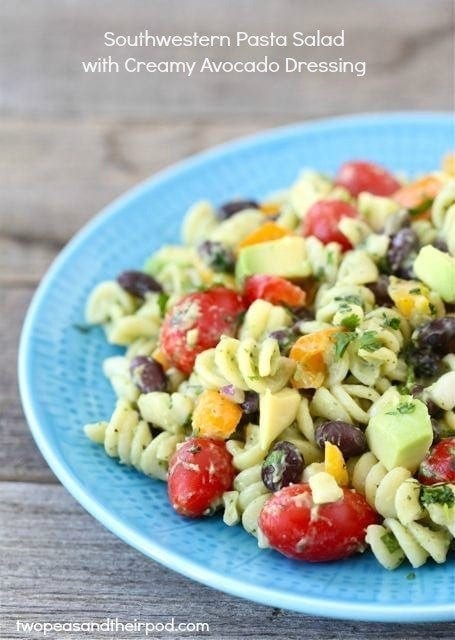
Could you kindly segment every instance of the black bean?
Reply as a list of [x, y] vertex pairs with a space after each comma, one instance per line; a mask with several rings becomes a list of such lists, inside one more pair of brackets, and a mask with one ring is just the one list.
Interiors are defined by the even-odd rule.
[[130, 365], [130, 371], [134, 382], [142, 393], [148, 393], [154, 391], [165, 391], [167, 388], [167, 379], [163, 368], [160, 363], [159, 363], [149, 356], [136, 356], [132, 361]]
[[392, 306], [393, 302], [388, 293], [389, 280], [389, 276], [382, 274], [379, 276], [377, 281], [369, 284], [367, 286], [373, 293], [375, 297], [376, 304], [379, 306]]
[[421, 347], [428, 347], [442, 355], [455, 351], [455, 317], [447, 316], [429, 322], [419, 328], [417, 336], [417, 344]]
[[418, 236], [412, 228], [408, 227], [402, 229], [391, 238], [387, 254], [387, 259], [391, 273], [404, 278], [408, 278], [412, 277], [412, 263], [419, 246]]
[[293, 330], [289, 328], [284, 329], [272, 331], [269, 335], [269, 337], [276, 339], [280, 348], [280, 352], [284, 355], [288, 355], [289, 352], [292, 346], [295, 342], [297, 338], [296, 334]]
[[405, 209], [400, 209], [395, 213], [387, 217], [384, 225], [383, 234], [390, 236], [395, 235], [399, 230], [405, 227], [409, 227], [411, 222], [411, 217]]
[[222, 244], [223, 243], [207, 240], [198, 246], [198, 253], [202, 260], [215, 272], [233, 272], [235, 267], [235, 257], [232, 251], [231, 251]]
[[218, 217], [221, 219], [226, 219], [239, 212], [249, 208], [258, 209], [259, 205], [256, 201], [247, 199], [244, 200], [241, 199], [228, 202], [219, 207], [218, 212]]
[[407, 351], [406, 358], [407, 362], [413, 367], [415, 375], [418, 377], [432, 377], [438, 374], [440, 367], [441, 355], [436, 352], [430, 347], [421, 347], [411, 346]]
[[315, 433], [316, 441], [319, 446], [324, 447], [325, 441], [335, 444], [341, 451], [345, 459], [349, 458], [353, 456], [359, 455], [367, 450], [367, 443], [365, 435], [361, 429], [349, 423], [341, 421], [327, 421], [320, 424], [316, 429]]
[[293, 443], [286, 441], [281, 441], [275, 445], [263, 463], [261, 473], [264, 484], [271, 491], [277, 491], [286, 486], [292, 483], [296, 483], [300, 481], [304, 466], [304, 460], [302, 455], [298, 449]]
[[448, 246], [446, 242], [441, 238], [437, 238], [433, 241], [432, 246], [443, 252], [448, 253]]
[[431, 422], [433, 434], [433, 438], [432, 445], [436, 444], [440, 441], [443, 436], [443, 427], [441, 427], [440, 423], [433, 417], [431, 417]]
[[244, 401], [240, 405], [244, 413], [249, 416], [258, 412], [259, 408], [259, 394], [253, 391], [246, 391]]
[[117, 278], [118, 284], [125, 290], [135, 296], [140, 298], [144, 298], [146, 293], [151, 292], [162, 292], [163, 290], [161, 285], [154, 278], [143, 272], [139, 271], [131, 271], [123, 271]]
[[438, 418], [443, 414], [443, 410], [434, 402], [430, 398], [424, 399], [423, 394], [425, 387], [419, 384], [415, 384], [412, 388], [410, 394], [415, 398], [422, 400], [426, 404], [428, 411], [429, 415], [433, 418]]
[[295, 321], [309, 321], [314, 320], [315, 316], [313, 311], [312, 311], [306, 307], [299, 307], [292, 310], [292, 314]]

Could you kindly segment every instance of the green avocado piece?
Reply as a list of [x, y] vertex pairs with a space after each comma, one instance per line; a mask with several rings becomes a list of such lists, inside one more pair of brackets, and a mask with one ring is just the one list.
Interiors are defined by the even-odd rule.
[[366, 432], [367, 441], [370, 449], [377, 458], [389, 471], [398, 466], [403, 467], [414, 473], [429, 450], [433, 439], [432, 425], [426, 405], [421, 401], [410, 396], [402, 395], [399, 401], [384, 405], [370, 420]]
[[421, 248], [414, 262], [414, 271], [418, 278], [431, 289], [439, 294], [443, 300], [450, 303], [455, 301], [455, 258], [449, 254], [441, 251], [430, 245]]
[[277, 240], [265, 242], [244, 247], [240, 250], [236, 265], [236, 278], [240, 283], [249, 276], [257, 274], [265, 274], [278, 276], [289, 279], [305, 277], [311, 275], [311, 268], [307, 256], [305, 241], [304, 237], [292, 236], [286, 236]]
[[273, 394], [268, 388], [264, 393], [260, 395], [259, 412], [259, 443], [262, 450], [267, 451], [271, 443], [281, 434], [283, 430], [290, 426], [296, 417], [301, 398], [297, 390], [288, 388], [285, 388]]

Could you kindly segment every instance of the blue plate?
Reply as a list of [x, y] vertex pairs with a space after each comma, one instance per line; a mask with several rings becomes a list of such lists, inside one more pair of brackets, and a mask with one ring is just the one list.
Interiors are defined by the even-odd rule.
[[101, 374], [101, 361], [117, 350], [106, 344], [101, 330], [95, 329], [83, 335], [74, 325], [83, 322], [84, 303], [92, 287], [101, 280], [114, 277], [120, 270], [141, 265], [146, 257], [163, 243], [179, 241], [179, 226], [186, 208], [197, 199], [208, 198], [219, 204], [237, 195], [260, 198], [272, 190], [288, 186], [305, 165], [331, 174], [346, 159], [367, 158], [411, 175], [435, 169], [453, 141], [453, 127], [450, 115], [409, 113], [341, 118], [282, 128], [217, 148], [185, 161], [149, 180], [112, 203], [71, 241], [51, 267], [34, 297], [23, 328], [19, 361], [20, 387], [24, 408], [33, 436], [52, 470], [76, 499], [107, 528], [146, 555], [187, 576], [218, 589], [262, 603], [315, 615], [367, 620], [411, 622], [452, 620], [455, 613], [454, 564], [439, 566], [431, 562], [416, 571], [414, 580], [409, 564], [388, 573], [368, 554], [336, 563], [313, 565], [291, 561], [270, 550], [258, 550], [255, 539], [246, 534], [240, 526], [229, 528], [216, 518], [191, 522], [180, 517], [169, 506], [164, 483], [148, 479], [108, 458], [100, 447], [88, 442], [82, 431], [82, 424], [110, 416], [115, 396]]

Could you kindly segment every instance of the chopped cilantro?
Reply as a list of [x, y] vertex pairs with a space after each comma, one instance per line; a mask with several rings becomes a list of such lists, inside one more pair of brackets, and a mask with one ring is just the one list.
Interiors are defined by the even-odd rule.
[[345, 296], [338, 296], [334, 298], [335, 301], [348, 303], [360, 306], [362, 307], [363, 306], [363, 302], [361, 297], [356, 295], [347, 295]]
[[390, 327], [391, 328], [397, 331], [400, 327], [401, 323], [400, 319], [395, 317], [391, 318], [387, 318], [386, 314], [384, 312], [384, 320], [383, 327], [386, 328]]
[[417, 287], [410, 290], [409, 291], [410, 294], [417, 294], [415, 295], [421, 294], [421, 289], [418, 287]]
[[388, 412], [387, 411], [387, 415], [397, 415], [402, 414], [400, 415], [410, 414], [414, 412], [416, 406], [415, 403], [411, 402], [403, 402], [397, 406], [395, 410]]
[[406, 575], [406, 579], [411, 581], [415, 579], [416, 577], [416, 576], [415, 572], [411, 572]]
[[396, 538], [392, 532], [389, 531], [382, 536], [381, 535], [381, 540], [388, 551], [392, 554], [400, 550], [400, 546]]
[[429, 307], [431, 315], [436, 315], [437, 312], [436, 307], [432, 302], [429, 302]]
[[161, 316], [164, 317], [166, 309], [166, 306], [169, 299], [169, 295], [163, 292], [160, 292], [158, 296], [158, 300], [157, 300], [160, 311]]
[[414, 217], [421, 214], [428, 210], [431, 206], [433, 202], [433, 198], [428, 197], [424, 197], [421, 203], [420, 203], [416, 206], [408, 209], [410, 215]]
[[341, 325], [345, 327], [351, 331], [352, 331], [359, 326], [360, 320], [359, 316], [356, 314], [352, 314], [344, 317], [341, 322]]
[[342, 357], [347, 347], [351, 341], [355, 339], [356, 335], [354, 332], [340, 332], [335, 334], [334, 338], [335, 344], [335, 358], [338, 359]]
[[359, 338], [359, 348], [371, 352], [376, 350], [382, 347], [382, 343], [379, 339], [375, 331], [365, 331]]
[[438, 485], [422, 486], [420, 493], [420, 500], [424, 505], [433, 504], [441, 504], [450, 507], [455, 504], [455, 495], [449, 486], [445, 484]]

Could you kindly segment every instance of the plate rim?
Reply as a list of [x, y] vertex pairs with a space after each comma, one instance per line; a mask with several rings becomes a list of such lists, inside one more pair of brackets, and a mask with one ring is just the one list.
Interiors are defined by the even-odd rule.
[[41, 425], [45, 420], [44, 412], [32, 392], [31, 370], [29, 365], [32, 355], [33, 327], [41, 306], [59, 270], [84, 241], [102, 224], [118, 210], [147, 190], [178, 175], [183, 171], [193, 169], [220, 156], [232, 154], [252, 145], [268, 144], [276, 140], [281, 140], [316, 129], [329, 131], [344, 126], [375, 124], [380, 121], [398, 125], [436, 121], [446, 123], [453, 123], [451, 111], [391, 111], [376, 113], [365, 113], [313, 119], [264, 130], [217, 145], [179, 161], [145, 179], [116, 198], [83, 226], [66, 245], [53, 261], [35, 291], [27, 311], [20, 336], [18, 358], [18, 376], [20, 397], [27, 423], [40, 452], [57, 478], [81, 506], [112, 533], [131, 546], [157, 562], [191, 579], [234, 596], [270, 606], [277, 606], [309, 615], [351, 620], [406, 623], [453, 621], [455, 613], [450, 603], [412, 606], [374, 603], [352, 603], [291, 594], [275, 588], [268, 588], [256, 585], [248, 585], [248, 595], [245, 595], [245, 583], [232, 577], [227, 577], [215, 570], [204, 567], [188, 558], [184, 558], [161, 546], [124, 523], [120, 517], [115, 516], [85, 488], [60, 455], [49, 442]]

